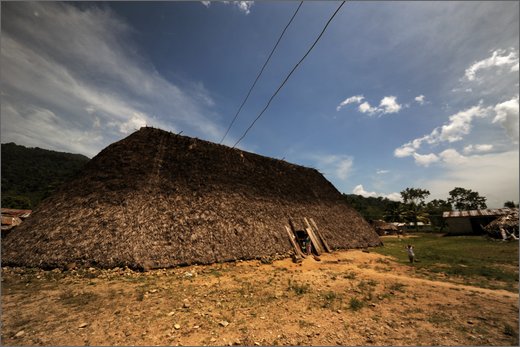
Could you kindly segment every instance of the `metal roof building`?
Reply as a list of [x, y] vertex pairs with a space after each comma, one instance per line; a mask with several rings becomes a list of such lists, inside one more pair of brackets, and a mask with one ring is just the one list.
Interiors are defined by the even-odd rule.
[[465, 211], [449, 211], [443, 212], [443, 218], [445, 218], [448, 225], [450, 234], [477, 234], [484, 233], [483, 227], [485, 226], [500, 216], [508, 214], [514, 211], [518, 211], [518, 208], [500, 208], [496, 209], [471, 210]]

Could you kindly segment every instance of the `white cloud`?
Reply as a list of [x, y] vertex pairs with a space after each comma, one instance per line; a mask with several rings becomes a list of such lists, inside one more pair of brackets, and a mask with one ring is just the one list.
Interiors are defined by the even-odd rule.
[[394, 96], [386, 96], [381, 100], [380, 105], [380, 109], [382, 109], [382, 113], [384, 114], [391, 113], [396, 113], [400, 111], [402, 106], [396, 102], [396, 97]]
[[439, 157], [433, 153], [428, 154], [426, 155], [422, 155], [417, 153], [413, 153], [413, 156], [415, 160], [416, 164], [420, 165], [421, 166], [427, 167], [431, 164], [436, 162], [439, 161]]
[[421, 95], [415, 97], [415, 101], [421, 105], [423, 105], [425, 102], [425, 96], [421, 94]]
[[[211, 97], [201, 84], [194, 83], [181, 87], [163, 78], [145, 58], [138, 55], [130, 40], [133, 29], [108, 9], [92, 6], [81, 9], [65, 3], [22, 3], [3, 4], [2, 36], [0, 53], [2, 65], [2, 124], [1, 135], [4, 140], [64, 151], [82, 149], [87, 156], [94, 154], [105, 146], [142, 125], [146, 124], [174, 131], [179, 128], [189, 135], [218, 140], [222, 131], [210, 117], [215, 114], [209, 108], [213, 103]], [[50, 112], [59, 120], [43, 126], [32, 114]], [[89, 129], [90, 134], [78, 135], [84, 129]], [[39, 16], [35, 18], [33, 12], [38, 12]], [[25, 134], [31, 134], [30, 142]], [[81, 145], [75, 145], [81, 139]]]
[[380, 175], [381, 174], [385, 174], [391, 172], [388, 170], [378, 170], [377, 169], [376, 174]]
[[457, 151], [454, 149], [447, 149], [438, 154], [440, 158], [441, 158], [444, 163], [453, 164], [461, 164], [467, 162], [468, 158], [462, 155]]
[[484, 117], [489, 113], [489, 108], [484, 108], [480, 105], [475, 106], [459, 112], [449, 117], [449, 122], [443, 126], [435, 128], [431, 133], [420, 138], [415, 139], [394, 150], [394, 156], [400, 158], [413, 155], [417, 164], [427, 166], [436, 161], [432, 154], [428, 155], [424, 155], [416, 154], [416, 151], [421, 147], [423, 143], [433, 144], [437, 144], [441, 142], [454, 142], [462, 140], [464, 136], [469, 134], [471, 129], [471, 124], [474, 119]]
[[239, 10], [243, 12], [247, 15], [250, 14], [250, 8], [253, 6], [254, 2], [255, 1], [222, 1], [222, 3], [227, 5], [230, 4], [236, 6]]
[[125, 122], [117, 124], [119, 131], [123, 134], [127, 134], [139, 129], [147, 125], [147, 120], [146, 122], [147, 117], [143, 114], [137, 112], [132, 115], [130, 119], [129, 119]]
[[462, 187], [476, 191], [481, 195], [487, 198], [487, 205], [491, 208], [502, 207], [504, 202], [508, 200], [512, 200], [517, 201], [519, 194], [519, 154], [517, 150], [500, 153], [490, 153], [466, 157], [462, 156], [454, 151], [444, 152], [442, 165], [444, 169], [436, 178], [420, 182], [422, 186], [432, 192], [431, 199], [446, 199], [449, 191], [456, 187]]
[[469, 134], [471, 127], [471, 123], [474, 118], [481, 118], [486, 116], [488, 110], [478, 105], [465, 110], [459, 112], [449, 117], [450, 122], [442, 126], [441, 128], [439, 137], [441, 141], [446, 141], [451, 142], [460, 141], [463, 137], [465, 135]]
[[364, 96], [360, 95], [356, 95], [358, 96], [353, 96], [346, 99], [339, 104], [336, 108], [337, 111], [340, 111], [340, 109], [347, 105], [351, 103], [357, 103], [359, 104], [364, 98]]
[[476, 79], [476, 75], [478, 71], [488, 69], [494, 67], [502, 67], [509, 66], [511, 72], [518, 71], [519, 58], [516, 52], [511, 51], [506, 55], [506, 50], [495, 50], [490, 57], [476, 62], [466, 69], [465, 76], [468, 80], [472, 81]]
[[313, 154], [307, 153], [300, 158], [301, 159], [295, 161], [306, 162], [310, 162], [310, 165], [315, 167], [326, 176], [327, 176], [340, 181], [345, 181], [349, 176], [353, 168], [353, 164], [354, 160], [351, 156], [340, 154]]
[[246, 14], [246, 15], [250, 13], [250, 8], [253, 6], [254, 2], [255, 1], [234, 1], [233, 3], [243, 12]]
[[323, 172], [330, 173], [335, 177], [341, 180], [346, 180], [349, 175], [353, 165], [353, 158], [349, 156], [343, 155], [325, 155], [323, 156], [313, 156], [313, 159], [317, 162], [318, 166]]
[[[337, 111], [349, 104], [354, 103], [360, 104], [358, 107], [358, 112], [365, 113], [371, 116], [378, 113], [381, 115], [383, 114], [396, 113], [400, 111], [403, 105], [398, 104], [395, 96], [387, 96], [383, 97], [380, 103], [379, 107], [374, 107], [367, 101], [360, 103], [365, 99], [363, 95], [357, 95], [347, 98], [336, 107]], [[407, 107], [410, 105], [404, 105]]]
[[503, 127], [510, 138], [517, 144], [519, 140], [519, 95], [512, 99], [496, 105], [494, 108], [496, 115], [494, 119], [493, 118], [493, 123], [499, 123]]
[[397, 147], [394, 151], [394, 156], [400, 158], [401, 158], [413, 155], [415, 153], [415, 149], [412, 145], [411, 143], [407, 143], [398, 148]]
[[479, 153], [488, 152], [492, 150], [493, 149], [493, 145], [489, 144], [479, 144], [473, 145], [471, 144], [464, 147], [463, 151], [466, 155], [474, 153]]
[[21, 143], [30, 147], [39, 147], [61, 151], [66, 151], [74, 153], [81, 153], [91, 157], [99, 152], [98, 142], [102, 140], [102, 134], [96, 127], [96, 119], [91, 126], [83, 129], [76, 127], [71, 127], [53, 112], [47, 109], [38, 107], [31, 105], [16, 106], [7, 100], [3, 100], [0, 106], [2, 117], [2, 142], [12, 142]]
[[370, 115], [372, 115], [379, 111], [378, 108], [373, 107], [367, 102], [363, 102], [363, 103], [359, 105], [358, 110], [363, 113], [367, 113]]
[[211, 1], [200, 1], [205, 7], [209, 7], [211, 3]]
[[390, 200], [396, 201], [400, 201], [402, 196], [398, 193], [394, 192], [389, 194], [385, 194], [373, 192], [369, 192], [364, 189], [363, 185], [359, 184], [354, 188], [352, 192], [353, 194], [360, 195], [364, 197], [382, 197], [387, 198]]

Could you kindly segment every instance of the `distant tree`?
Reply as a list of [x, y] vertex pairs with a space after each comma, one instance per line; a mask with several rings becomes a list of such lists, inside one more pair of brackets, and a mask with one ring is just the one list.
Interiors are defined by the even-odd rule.
[[401, 196], [403, 200], [404, 204], [413, 204], [419, 206], [424, 204], [424, 199], [425, 201], [426, 197], [430, 195], [430, 192], [428, 190], [417, 188], [406, 188], [406, 189], [400, 192]]
[[399, 205], [401, 202], [392, 201], [387, 198], [379, 197], [364, 197], [360, 195], [352, 194], [343, 194], [343, 197], [347, 203], [360, 213], [367, 221], [373, 220], [386, 219], [387, 212], [390, 208], [390, 206]]
[[508, 208], [512, 208], [519, 207], [519, 204], [515, 204], [515, 202], [513, 201], [507, 201], [504, 203], [504, 207]]
[[429, 215], [430, 220], [434, 226], [440, 228], [440, 232], [447, 226], [445, 220], [442, 216], [443, 212], [450, 211], [453, 209], [450, 203], [444, 200], [440, 199], [434, 199], [426, 204], [426, 210]]
[[473, 192], [472, 190], [459, 187], [457, 187], [452, 190], [449, 193], [450, 196], [447, 201], [451, 204], [453, 208], [460, 211], [463, 210], [487, 209], [486, 201], [485, 197], [480, 196], [478, 192]]
[[406, 208], [404, 204], [400, 202], [392, 201], [387, 207], [384, 212], [384, 220], [387, 222], [405, 222], [406, 216]]
[[428, 215], [424, 208], [425, 206], [424, 200], [431, 194], [428, 190], [417, 188], [407, 188], [400, 192], [404, 205], [406, 206], [405, 219], [414, 223], [416, 231], [418, 231], [418, 221], [428, 222]]

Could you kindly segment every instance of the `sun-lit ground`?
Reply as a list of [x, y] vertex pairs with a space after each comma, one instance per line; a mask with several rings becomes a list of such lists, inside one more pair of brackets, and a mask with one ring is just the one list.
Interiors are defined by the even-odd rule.
[[[124, 269], [107, 270], [85, 269], [66, 272], [2, 268], [2, 344], [11, 345], [275, 345], [518, 345], [518, 298], [517, 283], [475, 274], [429, 271], [427, 249], [435, 250], [433, 235], [404, 239], [415, 244], [420, 263], [409, 265], [400, 241], [393, 237], [383, 238], [385, 247], [364, 252], [360, 250], [342, 251], [321, 255], [321, 261], [309, 258], [297, 265], [288, 259], [268, 264], [253, 261], [188, 267], [139, 273]], [[489, 261], [489, 266], [510, 269], [496, 259]], [[395, 252], [397, 258], [380, 255], [375, 252]], [[438, 259], [435, 266], [446, 268], [442, 259]], [[461, 265], [472, 267], [473, 261], [469, 261]]]

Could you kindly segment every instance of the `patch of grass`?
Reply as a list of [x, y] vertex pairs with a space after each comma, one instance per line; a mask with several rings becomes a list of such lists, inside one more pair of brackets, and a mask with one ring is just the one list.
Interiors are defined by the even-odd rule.
[[222, 276], [222, 272], [217, 269], [213, 268], [211, 268], [208, 273], [208, 274], [216, 277], [220, 277]]
[[310, 285], [305, 283], [291, 282], [293, 281], [289, 280], [289, 287], [288, 289], [293, 291], [298, 295], [302, 295], [310, 292]]
[[70, 290], [68, 290], [59, 295], [59, 299], [62, 304], [75, 307], [80, 307], [95, 302], [99, 298], [98, 294], [86, 292], [87, 293], [75, 293]]
[[351, 271], [346, 273], [343, 276], [343, 278], [352, 280], [356, 278], [356, 273]]
[[423, 313], [424, 311], [424, 310], [418, 307], [411, 307], [407, 309], [403, 312], [406, 314], [412, 314]]
[[402, 292], [406, 291], [403, 289], [407, 286], [401, 283], [397, 282], [393, 284], [389, 287], [390, 292], [391, 291], [397, 291]]
[[333, 291], [327, 291], [321, 295], [322, 299], [322, 305], [321, 303], [322, 308], [337, 309], [335, 308], [341, 307], [342, 300], [343, 300], [342, 296], [337, 293]]
[[452, 320], [452, 318], [445, 314], [441, 312], [433, 312], [427, 319], [427, 321], [435, 325], [439, 325], [453, 321]]
[[[482, 236], [459, 236], [441, 237], [437, 234], [425, 233], [414, 233], [415, 237], [407, 242], [413, 245], [419, 262], [413, 264], [419, 274], [425, 276], [445, 273], [441, 279], [460, 283], [461, 279], [465, 284], [480, 286], [486, 288], [499, 288], [516, 292], [518, 287], [518, 255], [519, 247], [518, 242], [493, 242]], [[394, 239], [387, 239], [383, 247], [373, 248], [374, 252], [396, 258], [399, 263], [409, 264], [404, 243]], [[440, 278], [434, 277], [435, 281]]]
[[504, 334], [510, 336], [516, 336], [517, 334], [515, 330], [512, 326], [507, 323], [505, 323], [504, 326]]
[[354, 311], [357, 311], [361, 309], [365, 306], [365, 302], [354, 297], [352, 297], [349, 302], [349, 308]]

